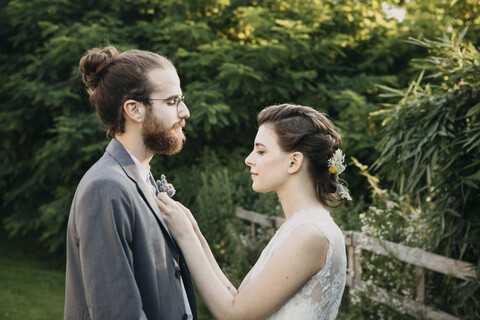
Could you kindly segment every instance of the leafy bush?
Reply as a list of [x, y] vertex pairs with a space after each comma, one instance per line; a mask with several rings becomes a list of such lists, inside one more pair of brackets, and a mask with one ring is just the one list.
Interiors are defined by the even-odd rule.
[[[461, 40], [467, 32], [466, 28], [457, 38], [455, 32], [450, 39], [444, 38], [436, 40], [411, 40], [415, 44], [429, 49], [429, 56], [415, 61], [415, 67], [420, 70], [420, 76], [405, 90], [385, 88], [387, 98], [400, 98], [399, 102], [373, 114], [383, 120], [382, 139], [378, 146], [380, 155], [375, 165], [379, 173], [394, 186], [385, 205], [396, 198], [403, 201], [411, 213], [406, 215], [399, 203], [388, 210], [371, 207], [362, 219], [365, 230], [381, 239], [394, 235], [410, 243], [409, 235], [415, 235], [421, 241], [414, 241], [413, 246], [426, 248], [448, 257], [477, 264], [477, 275], [480, 268], [480, 219], [478, 215], [480, 168], [480, 103], [480, 54], [472, 44]], [[460, 316], [475, 318], [480, 315], [479, 277], [466, 281], [458, 281], [446, 276], [430, 273], [428, 291], [436, 305], [445, 307], [447, 311]], [[384, 265], [375, 262], [376, 268], [388, 269]], [[403, 218], [409, 220], [405, 230]], [[391, 216], [392, 212], [401, 216]]]
[[[381, 153], [376, 165], [380, 174], [384, 174], [388, 180], [393, 182], [399, 193], [410, 195], [417, 205], [429, 213], [425, 218], [434, 220], [438, 228], [432, 243], [434, 248], [445, 248], [444, 254], [476, 263], [479, 252], [480, 235], [478, 211], [479, 201], [478, 192], [480, 176], [480, 125], [479, 118], [480, 54], [471, 43], [461, 43], [465, 30], [458, 39], [454, 33], [451, 39], [412, 41], [416, 44], [427, 47], [431, 52], [428, 58], [416, 61], [416, 68], [423, 70], [417, 80], [412, 83], [406, 91], [390, 89], [386, 96], [400, 96], [401, 100], [397, 104], [377, 112], [376, 116], [384, 118], [383, 138], [378, 147]], [[426, 79], [421, 81], [426, 73]]]
[[[406, 10], [422, 9], [422, 18], [434, 11], [440, 24], [423, 23], [421, 30], [416, 15], [407, 15], [402, 25], [382, 13], [381, 1], [371, 1], [368, 5], [355, 1], [265, 1], [260, 4], [248, 0], [230, 2], [211, 0], [188, 2], [178, 0], [160, 1], [84, 1], [4, 0], [0, 17], [0, 34], [5, 43], [0, 50], [1, 88], [0, 128], [2, 136], [0, 183], [3, 204], [2, 219], [10, 232], [23, 234], [37, 232], [51, 250], [62, 249], [66, 221], [73, 192], [82, 174], [102, 154], [105, 141], [99, 125], [90, 115], [87, 97], [79, 78], [77, 63], [82, 54], [91, 47], [112, 43], [121, 49], [136, 48], [158, 51], [173, 59], [178, 68], [192, 116], [187, 123], [189, 142], [181, 155], [155, 162], [165, 171], [180, 168], [188, 172], [205, 146], [211, 146], [229, 168], [239, 169], [228, 157], [230, 153], [247, 154], [254, 136], [255, 116], [260, 109], [268, 105], [287, 101], [314, 106], [332, 117], [344, 131], [346, 154], [353, 154], [366, 163], [373, 162], [377, 122], [364, 120], [369, 113], [378, 109], [375, 84], [402, 84], [409, 70], [406, 66], [411, 57], [424, 55], [422, 50], [413, 51], [403, 44], [403, 39], [418, 33], [435, 34], [447, 28], [443, 21], [462, 21], [462, 14], [475, 11], [469, 3], [461, 3], [462, 11], [447, 10], [442, 15], [438, 8], [448, 8], [446, 0], [431, 5], [408, 3]], [[356, 179], [351, 179], [351, 190], [360, 195], [363, 188]]]

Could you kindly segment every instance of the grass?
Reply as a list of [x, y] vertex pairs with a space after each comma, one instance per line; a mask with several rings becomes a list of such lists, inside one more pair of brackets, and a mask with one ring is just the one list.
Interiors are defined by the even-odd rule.
[[29, 246], [24, 243], [16, 242], [6, 237], [4, 230], [1, 230], [0, 243], [0, 319], [11, 320], [21, 319], [42, 320], [63, 319], [65, 273], [62, 267], [64, 264], [63, 259], [57, 256], [53, 257], [41, 252], [36, 246]]

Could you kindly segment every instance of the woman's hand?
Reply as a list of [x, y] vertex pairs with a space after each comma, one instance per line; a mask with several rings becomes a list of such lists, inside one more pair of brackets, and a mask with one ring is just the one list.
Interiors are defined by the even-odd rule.
[[198, 229], [198, 225], [189, 210], [178, 202], [173, 200], [165, 193], [160, 193], [155, 200], [160, 210], [161, 211], [168, 226], [168, 228], [173, 238], [178, 242], [189, 239], [191, 236], [195, 236], [195, 232], [194, 228]]
[[[237, 290], [226, 277], [216, 261], [212, 253], [206, 240], [202, 234], [195, 219], [189, 209], [182, 205], [180, 202], [174, 201], [163, 193], [160, 194], [156, 200], [159, 207], [162, 212], [169, 229], [173, 237], [181, 248], [184, 254], [194, 251], [194, 255], [185, 256], [187, 260], [194, 259], [196, 268], [200, 262], [193, 257], [203, 253], [203, 258], [196, 258], [201, 259], [206, 258], [206, 262], [209, 264], [208, 267], [203, 266], [199, 269], [203, 272], [210, 267], [224, 288], [227, 288], [229, 294], [233, 297], [237, 294]], [[200, 250], [195, 246], [200, 245]], [[193, 272], [195, 269], [191, 269]]]
[[199, 232], [200, 230], [198, 224], [190, 210], [184, 206], [184, 205], [177, 201], [175, 201], [176, 203], [179, 207], [189, 219], [195, 232]]

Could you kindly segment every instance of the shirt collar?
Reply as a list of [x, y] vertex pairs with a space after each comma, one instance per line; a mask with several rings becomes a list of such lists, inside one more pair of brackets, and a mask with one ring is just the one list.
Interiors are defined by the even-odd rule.
[[139, 171], [140, 175], [144, 180], [144, 181], [148, 183], [149, 182], [150, 168], [149, 164], [146, 165], [146, 166], [141, 163], [127, 148], [125, 148], [133, 160], [136, 165], [136, 166]]

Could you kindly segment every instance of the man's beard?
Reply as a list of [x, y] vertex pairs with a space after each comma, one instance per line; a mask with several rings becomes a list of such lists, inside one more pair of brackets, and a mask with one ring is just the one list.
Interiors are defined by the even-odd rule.
[[149, 112], [146, 116], [146, 119], [143, 124], [142, 133], [143, 140], [146, 147], [156, 154], [161, 154], [172, 155], [179, 152], [182, 148], [185, 141], [185, 136], [180, 127], [181, 122], [176, 123], [172, 128], [166, 129], [158, 118], [155, 117], [153, 113]]

